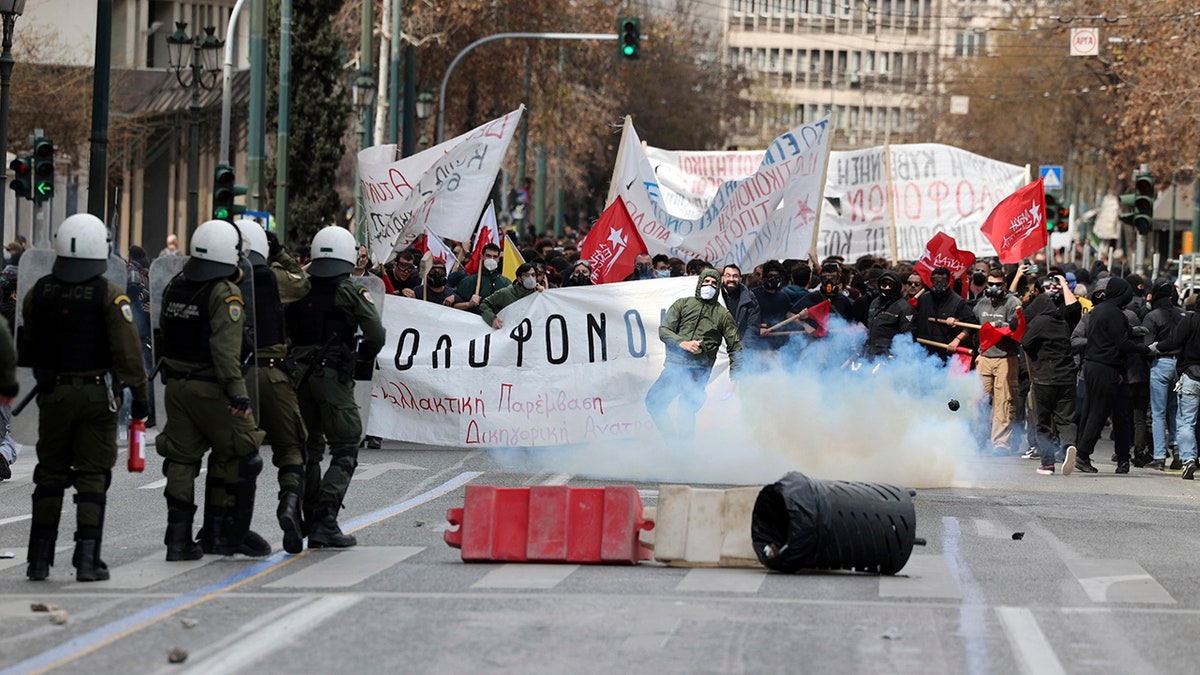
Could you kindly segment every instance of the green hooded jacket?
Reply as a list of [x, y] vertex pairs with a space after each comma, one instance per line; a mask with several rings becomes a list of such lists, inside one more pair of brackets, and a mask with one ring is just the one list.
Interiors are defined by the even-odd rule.
[[[723, 339], [730, 359], [730, 371], [731, 379], [741, 366], [741, 345], [735, 319], [720, 300], [719, 286], [720, 276], [716, 270], [710, 268], [700, 271], [694, 296], [677, 299], [670, 307], [659, 329], [659, 337], [666, 345], [666, 363], [671, 363], [711, 369]], [[710, 276], [718, 280], [717, 295], [711, 300], [701, 300], [700, 295], [701, 283]], [[700, 352], [693, 354], [680, 347], [680, 342], [698, 339], [701, 343]]]

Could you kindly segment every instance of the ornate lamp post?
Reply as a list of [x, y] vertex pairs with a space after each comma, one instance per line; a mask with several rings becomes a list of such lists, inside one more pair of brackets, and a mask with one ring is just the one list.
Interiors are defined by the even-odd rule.
[[[375, 103], [377, 88], [374, 80], [367, 71], [362, 71], [355, 80], [352, 87], [353, 103], [356, 109], [357, 117], [357, 132], [360, 140], [359, 149], [364, 149], [370, 146], [370, 116]], [[366, 244], [366, 214], [361, 193], [361, 184], [357, 179], [355, 183], [356, 201], [354, 214], [356, 238], [360, 244]]]
[[[7, 153], [9, 102], [11, 75], [15, 62], [11, 50], [16, 17], [23, 13], [26, 0], [0, 0], [0, 18], [3, 24], [2, 49], [0, 53], [0, 160], [7, 171]], [[0, 185], [0, 225], [2, 225], [5, 212], [5, 199], [8, 185]]]
[[191, 36], [186, 33], [188, 22], [176, 22], [176, 32], [168, 37], [170, 67], [181, 87], [192, 90], [192, 98], [190, 107], [191, 119], [189, 137], [189, 186], [187, 226], [189, 235], [198, 226], [199, 132], [201, 107], [200, 100], [201, 91], [209, 91], [215, 88], [220, 70], [219, 53], [225, 42], [215, 37], [215, 26], [204, 27], [205, 37]]

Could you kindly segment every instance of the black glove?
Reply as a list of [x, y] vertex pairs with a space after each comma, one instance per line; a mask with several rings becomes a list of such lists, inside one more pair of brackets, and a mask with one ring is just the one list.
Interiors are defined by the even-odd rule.
[[251, 399], [247, 396], [237, 396], [232, 399], [229, 408], [236, 414], [244, 415], [251, 409]]
[[267, 231], [266, 236], [268, 243], [268, 259], [274, 258], [282, 249], [277, 236], [275, 232], [271, 231]]
[[1144, 337], [1150, 334], [1149, 328], [1145, 326], [1133, 326], [1131, 330], [1132, 335], [1136, 337]]
[[138, 400], [134, 399], [131, 403], [130, 412], [131, 418], [135, 419], [144, 420], [149, 417], [149, 405], [147, 401]]

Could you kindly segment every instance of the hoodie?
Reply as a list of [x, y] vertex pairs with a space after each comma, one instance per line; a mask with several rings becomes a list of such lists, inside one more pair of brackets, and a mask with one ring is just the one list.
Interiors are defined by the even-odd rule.
[[878, 282], [891, 281], [898, 291], [890, 298], [880, 294], [871, 301], [866, 313], [867, 337], [863, 347], [864, 354], [872, 356], [889, 355], [893, 339], [896, 335], [910, 330], [913, 307], [903, 295], [901, 281], [894, 272], [886, 271], [878, 277]]
[[[1144, 341], [1147, 345], [1164, 340], [1169, 337], [1172, 331], [1185, 315], [1184, 310], [1178, 306], [1176, 293], [1173, 285], [1169, 282], [1155, 283], [1152, 292], [1151, 308], [1144, 318], [1142, 324], [1148, 330], [1148, 334], [1144, 337]], [[1176, 357], [1177, 351], [1165, 352], [1160, 349], [1155, 357]]]
[[1071, 341], [1071, 333], [1081, 316], [1082, 308], [1079, 302], [1060, 307], [1048, 294], [1043, 294], [1030, 301], [1025, 310], [1027, 317], [1027, 326], [1021, 342], [1029, 361], [1029, 371], [1032, 382], [1041, 385], [1070, 385], [1076, 381], [1076, 366]]
[[1134, 295], [1132, 287], [1122, 278], [1114, 277], [1109, 280], [1105, 292], [1105, 298], [1095, 306], [1089, 314], [1090, 325], [1086, 334], [1087, 342], [1084, 352], [1083, 360], [1107, 365], [1122, 370], [1126, 367], [1126, 357], [1131, 354], [1148, 354], [1148, 347], [1131, 339], [1130, 322], [1124, 311]]
[[[720, 275], [715, 269], [703, 269], [697, 279], [694, 296], [677, 299], [669, 308], [659, 329], [659, 338], [666, 344], [666, 363], [711, 370], [718, 352], [723, 340], [730, 360], [730, 377], [734, 377], [741, 365], [741, 344], [735, 319], [722, 303], [719, 288]], [[700, 296], [700, 289], [704, 280], [711, 277], [718, 281], [718, 292], [712, 300], [703, 300]], [[699, 339], [701, 344], [699, 352], [694, 354], [680, 347], [681, 342]]]

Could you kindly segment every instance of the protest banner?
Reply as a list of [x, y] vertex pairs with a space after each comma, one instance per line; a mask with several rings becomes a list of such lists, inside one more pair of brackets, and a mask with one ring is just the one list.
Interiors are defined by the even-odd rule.
[[666, 350], [657, 335], [662, 313], [678, 298], [695, 293], [695, 277], [686, 277], [548, 290], [534, 294], [501, 310], [504, 329], [492, 329], [476, 315], [400, 296], [385, 297], [382, 315], [388, 337], [373, 381], [367, 434], [413, 442], [454, 446], [521, 447], [547, 446], [646, 437], [657, 433], [644, 406], [644, 395], [661, 372]]
[[393, 251], [408, 247], [428, 230], [437, 236], [457, 241], [469, 241], [476, 224], [476, 214], [481, 213], [524, 108], [523, 106], [504, 116], [414, 155], [400, 159], [395, 144], [374, 146], [358, 152], [358, 179], [360, 183], [368, 246], [373, 262], [377, 264], [386, 260]]

